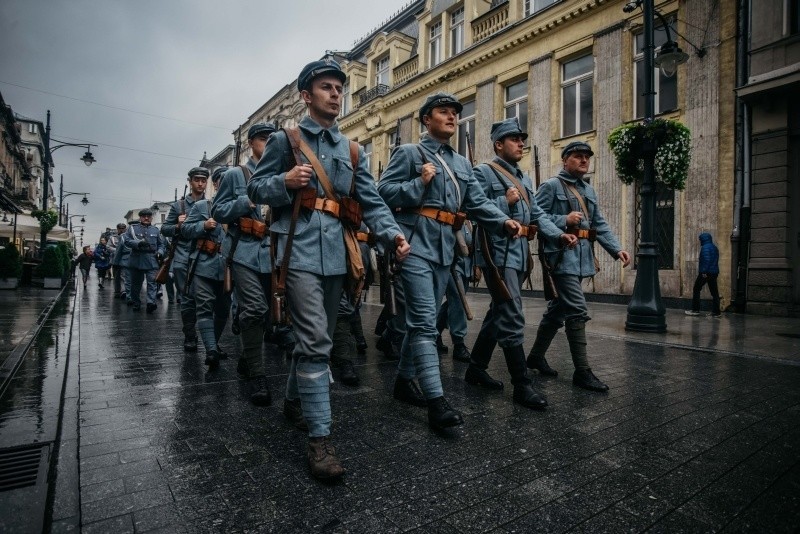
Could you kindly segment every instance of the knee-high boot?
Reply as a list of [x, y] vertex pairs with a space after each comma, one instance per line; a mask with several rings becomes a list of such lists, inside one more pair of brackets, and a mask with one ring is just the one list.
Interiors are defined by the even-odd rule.
[[536, 339], [533, 346], [528, 356], [526, 364], [529, 369], [534, 369], [538, 370], [540, 374], [547, 376], [557, 376], [558, 372], [550, 367], [545, 357], [546, 352], [559, 329], [557, 325], [547, 323], [543, 323], [538, 327]]
[[593, 373], [588, 364], [587, 347], [585, 328], [585, 321], [581, 320], [573, 320], [566, 323], [566, 332], [571, 354], [575, 368], [573, 376], [573, 384], [578, 387], [589, 390], [603, 392], [608, 390], [608, 386], [598, 379]]
[[241, 338], [243, 347], [241, 358], [244, 358], [247, 363], [246, 367], [248, 374], [248, 380], [250, 392], [250, 400], [254, 405], [265, 406], [271, 404], [271, 395], [265, 375], [262, 352], [263, 334], [263, 327], [259, 324], [246, 326], [241, 332]]
[[514, 388], [513, 395], [513, 402], [532, 409], [544, 409], [548, 404], [546, 398], [535, 391], [532, 386], [532, 380], [528, 373], [526, 365], [524, 349], [521, 344], [516, 346], [503, 348], [505, 358]]
[[486, 370], [491, 359], [496, 343], [494, 339], [485, 335], [479, 334], [476, 340], [471, 353], [471, 361], [464, 378], [467, 383], [474, 385], [479, 385], [494, 390], [498, 390], [503, 388], [503, 381], [496, 380], [489, 375]]

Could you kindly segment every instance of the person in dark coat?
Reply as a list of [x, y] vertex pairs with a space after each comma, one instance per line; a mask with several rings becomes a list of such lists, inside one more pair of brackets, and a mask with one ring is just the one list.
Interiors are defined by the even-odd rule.
[[698, 235], [701, 246], [699, 260], [698, 275], [695, 281], [693, 291], [692, 309], [685, 311], [686, 315], [695, 316], [700, 316], [700, 296], [703, 286], [707, 284], [713, 300], [712, 309], [712, 317], [717, 318], [721, 318], [720, 307], [720, 300], [717, 282], [719, 271], [718, 261], [719, 259], [719, 253], [718, 249], [714, 243], [711, 234], [704, 232]]
[[98, 274], [98, 284], [101, 289], [104, 288], [104, 282], [108, 271], [111, 266], [111, 251], [107, 245], [107, 241], [105, 237], [101, 237], [98, 245], [93, 252], [93, 258]]
[[90, 269], [93, 262], [93, 255], [91, 250], [89, 246], [84, 246], [82, 250], [83, 251], [74, 261], [74, 265], [78, 265], [82, 275], [83, 286], [86, 287]]

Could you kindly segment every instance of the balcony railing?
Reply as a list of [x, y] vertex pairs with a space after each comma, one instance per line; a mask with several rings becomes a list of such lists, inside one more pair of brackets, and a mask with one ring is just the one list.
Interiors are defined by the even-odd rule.
[[496, 6], [492, 7], [489, 11], [480, 17], [476, 18], [472, 23], [473, 38], [473, 42], [478, 42], [492, 35], [509, 24], [509, 2], [506, 1]]
[[390, 89], [389, 85], [379, 84], [359, 94], [359, 107], [371, 101], [388, 93]]
[[414, 76], [418, 73], [419, 56], [414, 56], [397, 67], [393, 71], [393, 78], [396, 85], [402, 84]]

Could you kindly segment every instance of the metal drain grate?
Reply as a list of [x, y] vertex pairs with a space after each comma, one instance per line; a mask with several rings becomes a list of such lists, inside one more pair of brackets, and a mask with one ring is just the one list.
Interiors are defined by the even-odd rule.
[[0, 492], [36, 485], [40, 476], [46, 476], [48, 454], [43, 454], [43, 450], [50, 450], [45, 445], [36, 444], [10, 449], [0, 450]]

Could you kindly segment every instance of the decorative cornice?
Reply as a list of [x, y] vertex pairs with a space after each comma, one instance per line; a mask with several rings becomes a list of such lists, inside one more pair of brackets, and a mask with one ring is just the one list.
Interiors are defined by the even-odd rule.
[[529, 65], [533, 66], [544, 61], [550, 60], [553, 58], [554, 54], [551, 52], [548, 53], [543, 55], [536, 58], [535, 58], [529, 62]]
[[629, 21], [627, 20], [622, 20], [606, 28], [599, 31], [594, 34], [594, 38], [599, 38], [604, 36], [608, 34], [625, 28]]

